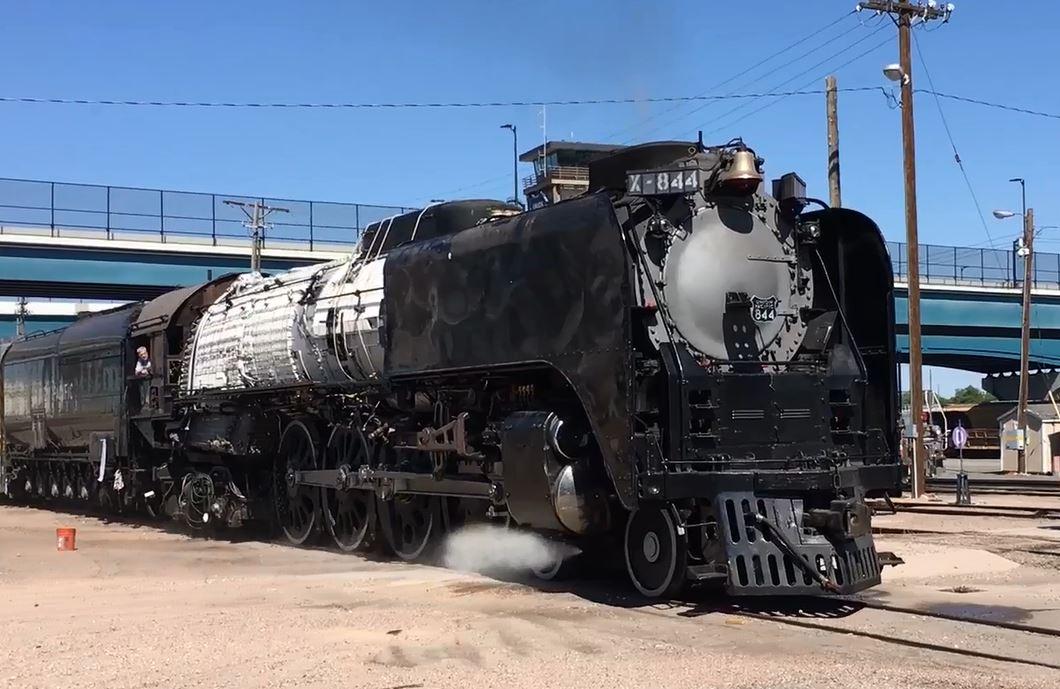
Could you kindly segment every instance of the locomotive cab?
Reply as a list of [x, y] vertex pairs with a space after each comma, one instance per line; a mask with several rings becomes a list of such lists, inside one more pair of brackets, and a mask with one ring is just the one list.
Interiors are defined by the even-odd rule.
[[[127, 381], [130, 388], [128, 399], [128, 412], [132, 420], [139, 425], [144, 438], [153, 446], [165, 446], [169, 444], [159, 425], [174, 414], [173, 404], [181, 377], [186, 345], [204, 308], [215, 301], [228, 287], [237, 276], [227, 275], [204, 284], [174, 290], [145, 303], [138, 317], [129, 327]], [[150, 375], [136, 376], [135, 364], [140, 346], [147, 350], [150, 362]]]

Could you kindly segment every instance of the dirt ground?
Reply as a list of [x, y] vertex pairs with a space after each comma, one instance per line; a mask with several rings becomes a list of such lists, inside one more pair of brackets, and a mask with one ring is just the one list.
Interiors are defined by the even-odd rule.
[[[517, 583], [480, 575], [260, 542], [213, 541], [159, 528], [7, 505], [0, 507], [0, 687], [22, 689], [66, 687], [120, 689], [138, 687], [289, 688], [538, 687], [786, 687], [959, 688], [1060, 686], [1060, 637], [846, 604], [770, 610], [771, 620], [737, 614], [725, 600], [700, 594], [682, 602], [650, 605], [628, 594], [624, 582], [584, 580], [562, 586]], [[911, 533], [885, 535], [886, 547], [907, 558], [906, 573], [887, 569], [885, 585], [873, 595], [930, 610], [973, 610], [981, 617], [1060, 625], [1060, 576], [1048, 563], [994, 552], [1010, 530], [1040, 529], [1046, 538], [1060, 539], [1059, 520], [1004, 519], [978, 542], [966, 522], [953, 537], [911, 531], [937, 517], [903, 514], [891, 521]], [[56, 552], [55, 527], [77, 527], [78, 551]], [[941, 590], [970, 582], [976, 590], [964, 594]]]

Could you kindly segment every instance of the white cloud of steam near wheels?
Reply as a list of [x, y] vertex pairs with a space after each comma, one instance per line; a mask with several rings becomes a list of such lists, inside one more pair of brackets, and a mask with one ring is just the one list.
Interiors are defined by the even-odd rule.
[[456, 531], [446, 539], [443, 554], [444, 566], [455, 570], [484, 573], [497, 572], [524, 572], [535, 569], [547, 569], [557, 557], [565, 559], [579, 553], [578, 549], [571, 545], [548, 540], [538, 534], [491, 525], [473, 525]]

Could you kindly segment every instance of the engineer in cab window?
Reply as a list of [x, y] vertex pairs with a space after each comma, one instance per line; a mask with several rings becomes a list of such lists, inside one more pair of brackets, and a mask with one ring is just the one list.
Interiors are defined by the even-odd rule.
[[146, 347], [141, 346], [137, 348], [137, 359], [135, 367], [135, 375], [138, 377], [149, 377], [152, 372], [152, 365], [150, 360], [148, 351]]

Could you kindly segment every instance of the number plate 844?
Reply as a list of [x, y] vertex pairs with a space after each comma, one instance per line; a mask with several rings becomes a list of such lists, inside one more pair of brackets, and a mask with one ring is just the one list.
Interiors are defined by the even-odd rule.
[[662, 170], [635, 172], [627, 175], [626, 186], [628, 193], [634, 195], [680, 194], [693, 192], [699, 189], [700, 169], [676, 169], [674, 170]]

